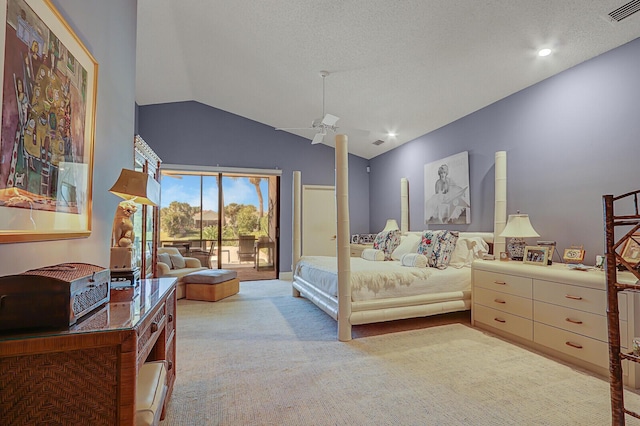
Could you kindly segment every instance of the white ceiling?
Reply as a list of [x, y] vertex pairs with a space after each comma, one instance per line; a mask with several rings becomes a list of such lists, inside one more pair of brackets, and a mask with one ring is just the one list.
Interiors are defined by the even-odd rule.
[[[328, 70], [325, 111], [341, 118], [338, 127], [371, 130], [369, 137], [348, 132], [350, 153], [369, 159], [436, 129], [533, 84], [640, 36], [640, 12], [616, 23], [608, 19], [608, 13], [625, 4], [626, 0], [244, 0], [138, 0], [136, 101], [140, 105], [193, 100], [275, 127], [306, 127], [322, 115], [322, 70]], [[536, 57], [540, 47], [552, 47], [555, 53], [545, 58]], [[303, 131], [295, 134], [311, 139], [315, 132]], [[385, 136], [387, 131], [397, 131], [396, 139]], [[325, 143], [334, 147], [333, 137], [325, 137]], [[371, 144], [378, 138], [386, 142], [379, 146]]]

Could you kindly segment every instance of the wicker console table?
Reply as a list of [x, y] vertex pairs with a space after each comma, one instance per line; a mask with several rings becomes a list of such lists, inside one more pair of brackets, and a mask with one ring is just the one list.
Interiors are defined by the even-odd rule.
[[139, 294], [130, 302], [109, 303], [68, 329], [60, 331], [46, 331], [16, 334], [0, 333], [0, 424], [49, 424], [134, 425], [136, 410], [135, 404], [137, 373], [145, 361], [166, 360], [168, 389], [165, 404], [169, 399], [175, 379], [175, 325], [176, 313], [175, 278], [142, 279]]

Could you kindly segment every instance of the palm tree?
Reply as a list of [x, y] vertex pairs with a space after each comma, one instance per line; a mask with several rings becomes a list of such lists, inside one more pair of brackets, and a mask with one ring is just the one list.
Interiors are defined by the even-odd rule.
[[262, 180], [262, 178], [258, 177], [250, 177], [249, 180], [250, 183], [253, 184], [256, 190], [259, 202], [259, 218], [262, 218], [264, 214], [263, 204], [264, 204], [263, 200], [263, 196], [261, 191], [260, 184]]

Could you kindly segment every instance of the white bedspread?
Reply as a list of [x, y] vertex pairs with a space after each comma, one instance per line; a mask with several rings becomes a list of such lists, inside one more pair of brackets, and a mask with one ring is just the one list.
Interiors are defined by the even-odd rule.
[[[468, 267], [439, 270], [435, 268], [422, 268], [402, 266], [400, 261], [369, 261], [361, 258], [351, 257], [351, 273], [352, 301], [359, 301], [397, 297], [469, 290], [471, 281], [471, 269]], [[296, 266], [295, 274], [333, 296], [337, 297], [337, 261], [336, 257], [316, 256], [303, 256]]]

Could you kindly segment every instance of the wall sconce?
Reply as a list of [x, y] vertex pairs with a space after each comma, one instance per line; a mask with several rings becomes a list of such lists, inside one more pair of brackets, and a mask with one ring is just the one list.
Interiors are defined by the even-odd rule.
[[136, 203], [146, 205], [157, 206], [160, 198], [160, 184], [151, 176], [146, 173], [122, 168], [119, 178], [109, 191], [124, 199], [118, 205], [114, 218], [111, 241], [111, 252], [110, 269], [115, 270], [131, 270], [135, 269], [133, 251], [134, 235], [132, 217], [137, 210]]
[[523, 260], [524, 252], [526, 245], [525, 238], [539, 237], [539, 234], [535, 231], [530, 222], [528, 214], [521, 214], [508, 215], [508, 220], [503, 232], [498, 236], [502, 237], [511, 238], [507, 245], [507, 250], [512, 260]]

